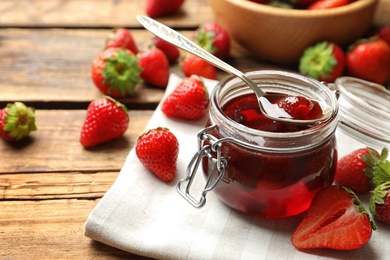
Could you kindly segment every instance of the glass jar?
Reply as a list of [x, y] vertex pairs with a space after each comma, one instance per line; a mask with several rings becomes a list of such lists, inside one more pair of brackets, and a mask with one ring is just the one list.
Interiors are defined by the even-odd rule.
[[390, 91], [383, 86], [375, 83], [352, 77], [340, 77], [335, 81], [335, 85], [329, 87], [333, 89], [338, 90], [340, 94], [339, 99], [339, 130], [357, 142], [370, 147], [380, 149], [386, 147], [390, 150]]
[[[331, 117], [327, 120], [299, 131], [283, 132], [274, 132], [257, 130], [246, 126], [226, 116], [224, 109], [229, 102], [239, 99], [254, 92], [237, 77], [228, 77], [218, 83], [212, 92], [208, 123], [204, 129], [198, 133], [199, 148], [188, 166], [187, 178], [180, 181], [177, 187], [179, 192], [194, 206], [201, 207], [205, 204], [207, 192], [214, 190], [219, 199], [229, 206], [237, 210], [248, 214], [273, 218], [281, 218], [295, 215], [307, 210], [316, 192], [322, 188], [332, 184], [337, 160], [337, 154], [335, 132], [337, 126], [338, 104], [335, 94], [320, 82], [298, 74], [284, 71], [270, 70], [260, 70], [245, 73], [266, 93], [303, 96], [309, 99], [316, 100], [321, 104], [326, 104], [332, 111]], [[200, 165], [207, 180], [199, 200], [191, 194], [190, 189]]]

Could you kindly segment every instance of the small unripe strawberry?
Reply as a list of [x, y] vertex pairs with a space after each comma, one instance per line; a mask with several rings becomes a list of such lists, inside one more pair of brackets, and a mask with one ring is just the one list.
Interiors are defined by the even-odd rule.
[[33, 131], [37, 130], [35, 123], [35, 109], [27, 106], [21, 102], [16, 102], [14, 103], [10, 103], [4, 108], [0, 112], [0, 136], [4, 139], [8, 141], [18, 141], [28, 136]]

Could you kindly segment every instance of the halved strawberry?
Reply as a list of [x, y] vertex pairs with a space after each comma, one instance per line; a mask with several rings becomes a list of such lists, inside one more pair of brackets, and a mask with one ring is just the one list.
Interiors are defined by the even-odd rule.
[[375, 231], [376, 227], [369, 215], [355, 194], [349, 189], [336, 185], [331, 185], [319, 191], [314, 198], [310, 207], [306, 215], [293, 234], [292, 239], [292, 244], [298, 249], [328, 248], [342, 250], [350, 250], [359, 248], [365, 245], [371, 237], [373, 228]]

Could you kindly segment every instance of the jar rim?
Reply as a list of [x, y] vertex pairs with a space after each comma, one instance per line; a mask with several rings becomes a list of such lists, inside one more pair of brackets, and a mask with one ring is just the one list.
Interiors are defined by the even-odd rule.
[[303, 130], [287, 132], [273, 132], [254, 129], [241, 124], [226, 116], [222, 110], [223, 102], [230, 100], [243, 94], [253, 93], [253, 90], [239, 78], [234, 76], [229, 76], [219, 81], [212, 91], [211, 95], [210, 118], [211, 124], [221, 125], [221, 131], [225, 137], [234, 138], [240, 141], [246, 142], [257, 149], [268, 151], [292, 152], [306, 149], [318, 146], [330, 139], [334, 134], [337, 126], [338, 110], [338, 101], [335, 93], [322, 83], [316, 80], [300, 74], [283, 70], [255, 70], [253, 71], [245, 71], [245, 75], [260, 85], [262, 84], [262, 90], [266, 92], [297, 95], [305, 96], [311, 99], [316, 99], [326, 103], [332, 109], [332, 114], [329, 119], [311, 127]]
[[[327, 120], [322, 123], [319, 127], [323, 127], [329, 124], [337, 119], [338, 109], [339, 109], [336, 95], [324, 84], [316, 80], [298, 73], [291, 72], [284, 70], [270, 70], [266, 69], [262, 70], [253, 70], [247, 71], [243, 74], [252, 79], [256, 76], [277, 77], [281, 76], [285, 79], [293, 78], [302, 82], [306, 82], [308, 84], [315, 85], [321, 91], [326, 94], [330, 101], [332, 101], [328, 104], [332, 111], [332, 116]], [[282, 132], [284, 133], [265, 131], [259, 130], [242, 125], [227, 117], [226, 118], [228, 125], [233, 125], [243, 131], [254, 134], [260, 134], [264, 136], [273, 137], [285, 137], [288, 133], [289, 138], [294, 137], [300, 137], [303, 135], [309, 134], [316, 131], [318, 127], [311, 127], [300, 131], [288, 132]], [[211, 103], [217, 110], [220, 115], [225, 116], [221, 108], [217, 103], [218, 102], [217, 98], [218, 92], [221, 88], [221, 86], [226, 85], [230, 81], [236, 79], [240, 81], [236, 76], [230, 75], [219, 81], [212, 91], [211, 96]], [[244, 86], [246, 84], [243, 82]]]

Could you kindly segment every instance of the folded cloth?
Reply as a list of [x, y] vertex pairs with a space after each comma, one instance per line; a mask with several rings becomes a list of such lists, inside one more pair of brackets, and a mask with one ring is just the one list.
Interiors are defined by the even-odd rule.
[[[180, 148], [177, 167], [178, 175], [172, 183], [167, 184], [159, 180], [142, 165], [136, 156], [134, 148], [131, 150], [115, 182], [90, 214], [85, 224], [85, 236], [108, 245], [136, 254], [157, 259], [307, 259], [390, 259], [390, 229], [385, 226], [375, 233], [367, 245], [359, 250], [349, 251], [325, 251], [317, 250], [302, 252], [295, 249], [291, 243], [291, 235], [303, 216], [280, 219], [270, 219], [248, 216], [231, 209], [218, 200], [212, 192], [208, 193], [206, 205], [200, 209], [196, 209], [180, 196], [176, 189], [177, 182], [186, 176], [186, 167], [197, 149], [197, 134], [205, 125], [207, 118], [193, 122], [169, 119], [161, 111], [159, 105], [145, 129], [161, 126], [168, 127], [178, 138]], [[353, 149], [365, 146], [338, 132], [339, 138], [340, 156]], [[176, 75], [172, 74], [166, 91], [166, 95], [171, 92], [181, 79]], [[206, 86], [211, 90], [217, 82], [205, 79]]]

